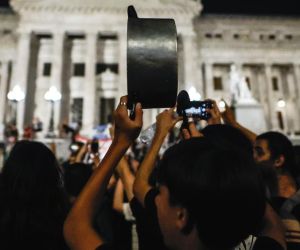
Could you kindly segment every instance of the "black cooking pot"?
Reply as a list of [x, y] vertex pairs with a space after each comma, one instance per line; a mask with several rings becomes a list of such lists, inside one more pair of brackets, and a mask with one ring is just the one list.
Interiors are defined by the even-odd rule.
[[127, 40], [127, 77], [128, 99], [128, 108], [131, 110], [135, 103], [140, 102], [143, 108], [162, 108], [175, 106], [178, 86], [177, 59], [177, 34], [175, 22], [173, 19], [138, 18], [133, 6], [128, 6], [128, 13]]

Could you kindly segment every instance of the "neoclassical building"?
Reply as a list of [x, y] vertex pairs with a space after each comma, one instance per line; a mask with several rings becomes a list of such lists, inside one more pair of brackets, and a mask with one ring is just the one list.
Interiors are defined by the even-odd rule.
[[[20, 129], [31, 123], [33, 118], [38, 117], [44, 124], [45, 134], [50, 117], [50, 103], [44, 99], [45, 92], [53, 85], [62, 93], [62, 99], [55, 103], [55, 129], [64, 122], [81, 122], [83, 134], [89, 134], [97, 124], [107, 123], [109, 115], [116, 105], [120, 96], [126, 94], [127, 6], [131, 4], [135, 6], [140, 17], [175, 18], [178, 34], [179, 90], [195, 87], [203, 98], [230, 99], [229, 80], [230, 65], [234, 63], [246, 79], [253, 96], [262, 105], [268, 129], [280, 130], [292, 134], [299, 134], [300, 128], [300, 18], [215, 15], [201, 15], [202, 7], [200, 1], [190, 0], [84, 0], [10, 0], [11, 9], [0, 9], [0, 125], [9, 122], [15, 114], [13, 110], [17, 105], [17, 124]], [[25, 99], [16, 104], [7, 99], [7, 93], [17, 85], [25, 92]], [[150, 110], [145, 113], [145, 125], [153, 122], [158, 111]], [[278, 100], [284, 101], [285, 105], [278, 106]]]

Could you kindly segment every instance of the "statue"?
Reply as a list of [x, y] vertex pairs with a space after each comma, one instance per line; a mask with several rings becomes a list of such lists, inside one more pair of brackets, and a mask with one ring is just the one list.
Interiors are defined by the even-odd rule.
[[253, 97], [251, 92], [246, 81], [246, 77], [245, 76], [241, 76], [236, 67], [233, 63], [230, 68], [230, 75], [229, 79], [230, 83], [230, 87], [231, 99], [232, 105], [239, 103], [256, 103], [256, 101]]

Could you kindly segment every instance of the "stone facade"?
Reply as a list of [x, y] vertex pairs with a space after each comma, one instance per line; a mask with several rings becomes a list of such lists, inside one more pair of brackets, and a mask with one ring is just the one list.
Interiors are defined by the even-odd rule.
[[[187, 0], [156, 0], [146, 1], [136, 0], [132, 1], [66, 0], [62, 1], [50, 0], [11, 0], [12, 11], [3, 9], [0, 13], [0, 123], [3, 124], [11, 119], [11, 104], [6, 97], [7, 92], [18, 84], [26, 93], [26, 99], [18, 103], [17, 122], [19, 129], [29, 124], [35, 116], [42, 120], [46, 132], [50, 117], [50, 104], [44, 100], [44, 95], [50, 86], [55, 86], [63, 94], [60, 102], [55, 103], [55, 128], [63, 122], [82, 121], [83, 133], [89, 135], [96, 124], [107, 122], [107, 116], [116, 105], [120, 96], [126, 94], [126, 52], [127, 6], [131, 4], [135, 6], [140, 17], [175, 18], [178, 36], [179, 74], [179, 90], [188, 89], [193, 86], [200, 92], [203, 98], [209, 98], [230, 100], [228, 81], [230, 66], [234, 62], [247, 79], [253, 95], [263, 106], [265, 113], [268, 129], [276, 129], [293, 134], [300, 131], [300, 56], [300, 19], [293, 18], [201, 15], [202, 6], [199, 1]], [[153, 122], [158, 110], [145, 111], [145, 126]], [[277, 108], [277, 101], [281, 99], [285, 100], [286, 104], [285, 108]]]

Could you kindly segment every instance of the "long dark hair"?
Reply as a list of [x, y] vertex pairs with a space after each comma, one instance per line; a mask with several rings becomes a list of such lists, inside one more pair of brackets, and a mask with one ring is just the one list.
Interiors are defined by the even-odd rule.
[[20, 247], [32, 249], [65, 249], [62, 231], [63, 223], [67, 213], [68, 207], [67, 199], [64, 191], [61, 173], [58, 163], [53, 153], [43, 143], [28, 141], [18, 141], [12, 150], [3, 168], [0, 178], [0, 233], [1, 237], [0, 246], [1, 249], [16, 249]]

